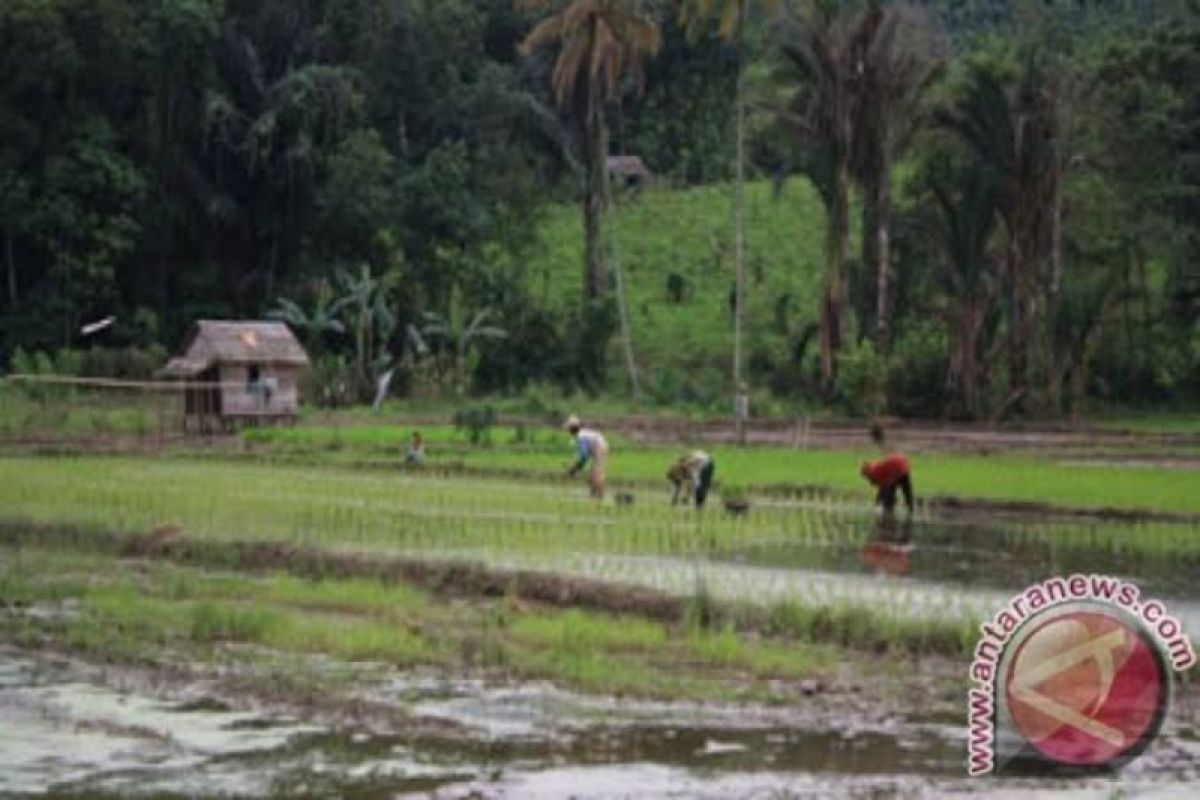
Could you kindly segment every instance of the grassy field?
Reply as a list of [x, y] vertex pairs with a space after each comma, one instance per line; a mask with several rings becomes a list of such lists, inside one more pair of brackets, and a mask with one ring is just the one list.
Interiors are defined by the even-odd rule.
[[115, 435], [146, 437], [157, 433], [160, 426], [177, 426], [176, 416], [171, 413], [174, 406], [169, 400], [149, 394], [121, 391], [90, 391], [58, 387], [18, 386], [0, 378], [0, 438], [26, 436], [80, 437]]
[[1187, 412], [1158, 411], [1154, 412], [1102, 415], [1096, 419], [1095, 424], [1102, 429], [1155, 434], [1200, 434], [1200, 416], [1193, 411]]
[[[615, 221], [621, 262], [626, 278], [636, 353], [649, 385], [688, 381], [700, 392], [715, 392], [727, 378], [732, 349], [732, 320], [729, 298], [735, 280], [732, 253], [732, 191], [730, 186], [710, 186], [678, 191], [653, 188], [622, 205]], [[806, 180], [792, 180], [777, 198], [769, 181], [753, 182], [747, 188], [747, 249], [750, 280], [747, 293], [747, 352], [761, 351], [782, 358], [788, 333], [815, 319], [821, 266], [823, 212], [819, 197]], [[574, 204], [553, 208], [539, 230], [539, 243], [527, 268], [526, 279], [535, 297], [553, 307], [571, 308], [577, 305], [582, 291], [582, 222]], [[668, 297], [668, 279], [674, 274], [684, 281], [684, 301], [675, 304]], [[620, 363], [615, 344], [610, 357], [615, 369]]]
[[[912, 456], [914, 481], [919, 495], [1044, 503], [1065, 507], [1135, 509], [1200, 514], [1200, 501], [1194, 470], [1100, 464], [1088, 465], [1028, 455], [968, 455], [937, 452]], [[798, 450], [784, 447], [726, 448], [712, 448], [718, 464], [718, 487], [745, 489], [819, 487], [850, 493], [867, 505], [873, 495], [857, 472], [861, 460], [878, 457], [878, 452], [865, 448], [855, 451]], [[495, 429], [490, 433], [491, 446], [471, 447], [462, 433], [445, 426], [422, 426], [421, 430], [430, 442], [430, 466], [462, 466], [477, 470], [545, 476], [559, 476], [572, 459], [572, 448], [566, 435], [553, 429]], [[268, 452], [354, 463], [398, 464], [399, 450], [412, 429], [400, 426], [374, 425], [330, 428], [317, 426], [247, 432], [246, 440]], [[608, 473], [613, 480], [655, 484], [669, 491], [664, 476], [669, 463], [684, 447], [635, 445], [616, 435], [610, 442], [614, 449]]]
[[[466, 602], [445, 600], [406, 585], [363, 580], [302, 580], [283, 574], [259, 576], [39, 550], [0, 551], [0, 596], [9, 607], [72, 608], [73, 614], [34, 621], [18, 614], [0, 614], [0, 638], [27, 647], [59, 646], [100, 660], [130, 663], [221, 663], [230, 648], [251, 646], [279, 654], [320, 654], [342, 662], [376, 662], [399, 667], [427, 666], [515, 679], [544, 678], [585, 691], [700, 700], [746, 699], [786, 702], [790, 690], [777, 682], [831, 676], [839, 658], [835, 647], [749, 638], [727, 629], [711, 630], [688, 624], [678, 626], [594, 612], [531, 608], [510, 598]], [[254, 658], [243, 648], [238, 658]]]

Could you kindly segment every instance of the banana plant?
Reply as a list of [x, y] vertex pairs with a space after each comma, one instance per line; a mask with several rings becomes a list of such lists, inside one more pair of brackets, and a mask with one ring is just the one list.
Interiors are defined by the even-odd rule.
[[425, 321], [419, 332], [430, 339], [442, 339], [453, 347], [455, 356], [454, 367], [456, 390], [460, 395], [465, 391], [468, 354], [477, 347], [481, 340], [507, 338], [508, 332], [500, 327], [488, 324], [493, 316], [493, 310], [487, 306], [471, 312], [464, 307], [459, 289], [456, 285], [452, 290], [449, 307], [446, 313], [425, 312], [423, 316]]
[[310, 352], [319, 351], [325, 334], [343, 334], [346, 326], [337, 318], [330, 287], [323, 281], [318, 288], [311, 309], [307, 311], [294, 300], [284, 297], [277, 298], [277, 307], [267, 312], [267, 318], [281, 321], [295, 329], [303, 332], [306, 345]]
[[399, 277], [399, 273], [389, 273], [377, 278], [372, 275], [368, 265], [360, 264], [357, 274], [340, 268], [337, 273], [337, 283], [343, 295], [331, 305], [331, 312], [342, 317], [354, 333], [356, 363], [360, 384], [368, 390], [373, 384], [371, 369], [380, 359], [379, 349], [389, 341], [396, 329], [397, 317], [391, 306], [392, 294]]

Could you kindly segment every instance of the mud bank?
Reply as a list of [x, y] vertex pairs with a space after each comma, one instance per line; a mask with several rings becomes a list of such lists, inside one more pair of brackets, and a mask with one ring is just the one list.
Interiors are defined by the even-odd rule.
[[555, 574], [526, 570], [498, 571], [470, 562], [429, 560], [338, 552], [280, 542], [233, 541], [225, 542], [188, 539], [179, 528], [166, 527], [144, 534], [119, 534], [84, 526], [52, 525], [5, 521], [0, 522], [0, 546], [58, 547], [135, 558], [160, 559], [187, 566], [214, 567], [251, 572], [281, 571], [305, 578], [368, 578], [388, 582], [406, 582], [446, 596], [496, 597], [510, 595], [524, 601], [555, 606], [583, 608], [617, 614], [631, 614], [669, 623], [683, 619], [686, 601], [661, 592], [630, 585], [566, 578]]
[[[582, 609], [676, 624], [691, 620], [712, 628], [733, 626], [743, 631], [785, 633], [767, 605], [738, 600], [738, 593], [723, 592], [727, 577], [738, 585], [760, 587], [764, 578], [773, 580], [767, 601], [802, 597], [814, 599], [815, 619], [807, 621], [804, 636], [814, 642], [829, 642], [877, 652], [893, 648], [924, 654], [962, 655], [967, 649], [963, 634], [975, 625], [965, 616], [918, 615], [910, 628], [897, 628], [895, 614], [874, 614], [860, 605], [820, 610], [832, 597], [821, 598], [808, 591], [796, 594], [797, 585], [821, 578], [815, 589], [835, 587], [844, 580], [840, 576], [790, 571], [767, 571], [732, 565], [706, 564], [702, 571], [697, 564], [669, 559], [623, 559], [587, 557], [580, 562], [499, 562], [484, 566], [478, 554], [446, 551], [438, 557], [420, 558], [341, 552], [280, 542], [195, 540], [185, 537], [179, 529], [167, 527], [144, 534], [118, 534], [88, 527], [0, 521], [0, 546], [49, 548], [164, 561], [184, 566], [224, 569], [251, 573], [282, 572], [312, 580], [360, 578], [417, 586], [443, 597], [489, 598], [506, 597], [540, 606]], [[933, 598], [929, 606], [946, 609], [945, 598]], [[600, 578], [588, 571], [602, 566]], [[706, 587], [697, 595], [697, 579]]]
[[395, 712], [349, 714], [262, 698], [246, 688], [255, 668], [232, 663], [223, 675], [166, 678], [149, 670], [100, 668], [66, 658], [0, 649], [0, 707], [8, 723], [0, 734], [0, 792], [8, 796], [85, 797], [119, 796], [540, 798], [941, 797], [952, 796], [1109, 798], [1117, 789], [1123, 797], [1187, 797], [1199, 787], [1200, 745], [1193, 722], [1176, 722], [1150, 752], [1117, 775], [1082, 780], [1000, 779], [975, 782], [962, 777], [965, 735], [953, 708], [902, 709], [886, 703], [848, 700], [800, 707], [642, 702], [572, 694], [543, 683], [493, 684], [424, 672], [376, 672], [356, 689], [357, 706]]
[[[390, 796], [394, 793], [437, 791], [437, 796], [517, 797], [536, 787], [553, 797], [577, 779], [572, 795], [590, 788], [608, 796], [641, 795], [645, 776], [656, 778], [650, 796], [694, 788], [710, 796], [736, 796], [820, 772], [852, 784], [856, 775], [902, 774], [911, 782], [955, 774], [958, 733], [935, 719], [907, 722], [898, 716], [852, 704], [840, 710], [816, 702], [811, 709], [672, 703], [649, 703], [573, 694], [543, 683], [495, 684], [430, 674], [393, 672], [365, 680], [344, 706], [360, 713], [340, 714], [328, 706], [265, 701], [248, 687], [270, 676], [232, 665], [225, 675], [169, 679], [146, 670], [94, 667], [71, 659], [0, 650], [0, 705], [10, 723], [0, 735], [0, 793], [70, 796], [172, 794], [196, 796]], [[585, 780], [608, 772], [601, 785]]]

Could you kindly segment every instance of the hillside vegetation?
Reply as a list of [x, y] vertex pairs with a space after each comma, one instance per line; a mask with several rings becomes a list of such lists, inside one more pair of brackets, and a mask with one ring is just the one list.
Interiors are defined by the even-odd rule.
[[[618, 254], [625, 273], [636, 357], [650, 393], [677, 394], [676, 387], [689, 385], [698, 400], [720, 393], [730, 370], [733, 342], [732, 294], [734, 285], [731, 196], [732, 188], [726, 184], [677, 190], [659, 187], [624, 197], [615, 218]], [[805, 325], [816, 321], [821, 264], [823, 212], [818, 195], [806, 179], [792, 179], [778, 192], [769, 180], [748, 185], [748, 223], [747, 358], [779, 364], [785, 362]], [[527, 274], [532, 294], [548, 306], [564, 311], [579, 303], [583, 243], [581, 217], [575, 204], [556, 206], [545, 215]], [[622, 372], [619, 340], [610, 343], [609, 364], [614, 374]], [[683, 291], [673, 296], [672, 284]]]

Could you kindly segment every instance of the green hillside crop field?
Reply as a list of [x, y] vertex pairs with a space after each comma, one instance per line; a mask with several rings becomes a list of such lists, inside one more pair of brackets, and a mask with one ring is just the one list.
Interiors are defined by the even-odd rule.
[[[724, 379], [730, 367], [733, 322], [729, 297], [734, 285], [732, 185], [720, 185], [676, 191], [652, 187], [636, 197], [625, 197], [614, 217], [620, 261], [625, 275], [636, 356], [649, 381], [662, 380], [661, 369], [685, 371], [690, 379], [708, 387]], [[776, 195], [771, 182], [761, 181], [747, 185], [747, 353], [762, 352], [778, 359], [786, 354], [787, 334], [816, 319], [823, 243], [823, 211], [818, 194], [806, 180], [793, 179]], [[578, 305], [582, 290], [583, 237], [581, 216], [577, 204], [554, 207], [541, 222], [537, 246], [526, 276], [534, 296], [554, 308], [567, 309]], [[684, 302], [673, 303], [668, 296], [668, 281], [673, 273], [685, 280]], [[609, 363], [618, 364], [618, 342], [614, 339]]]

